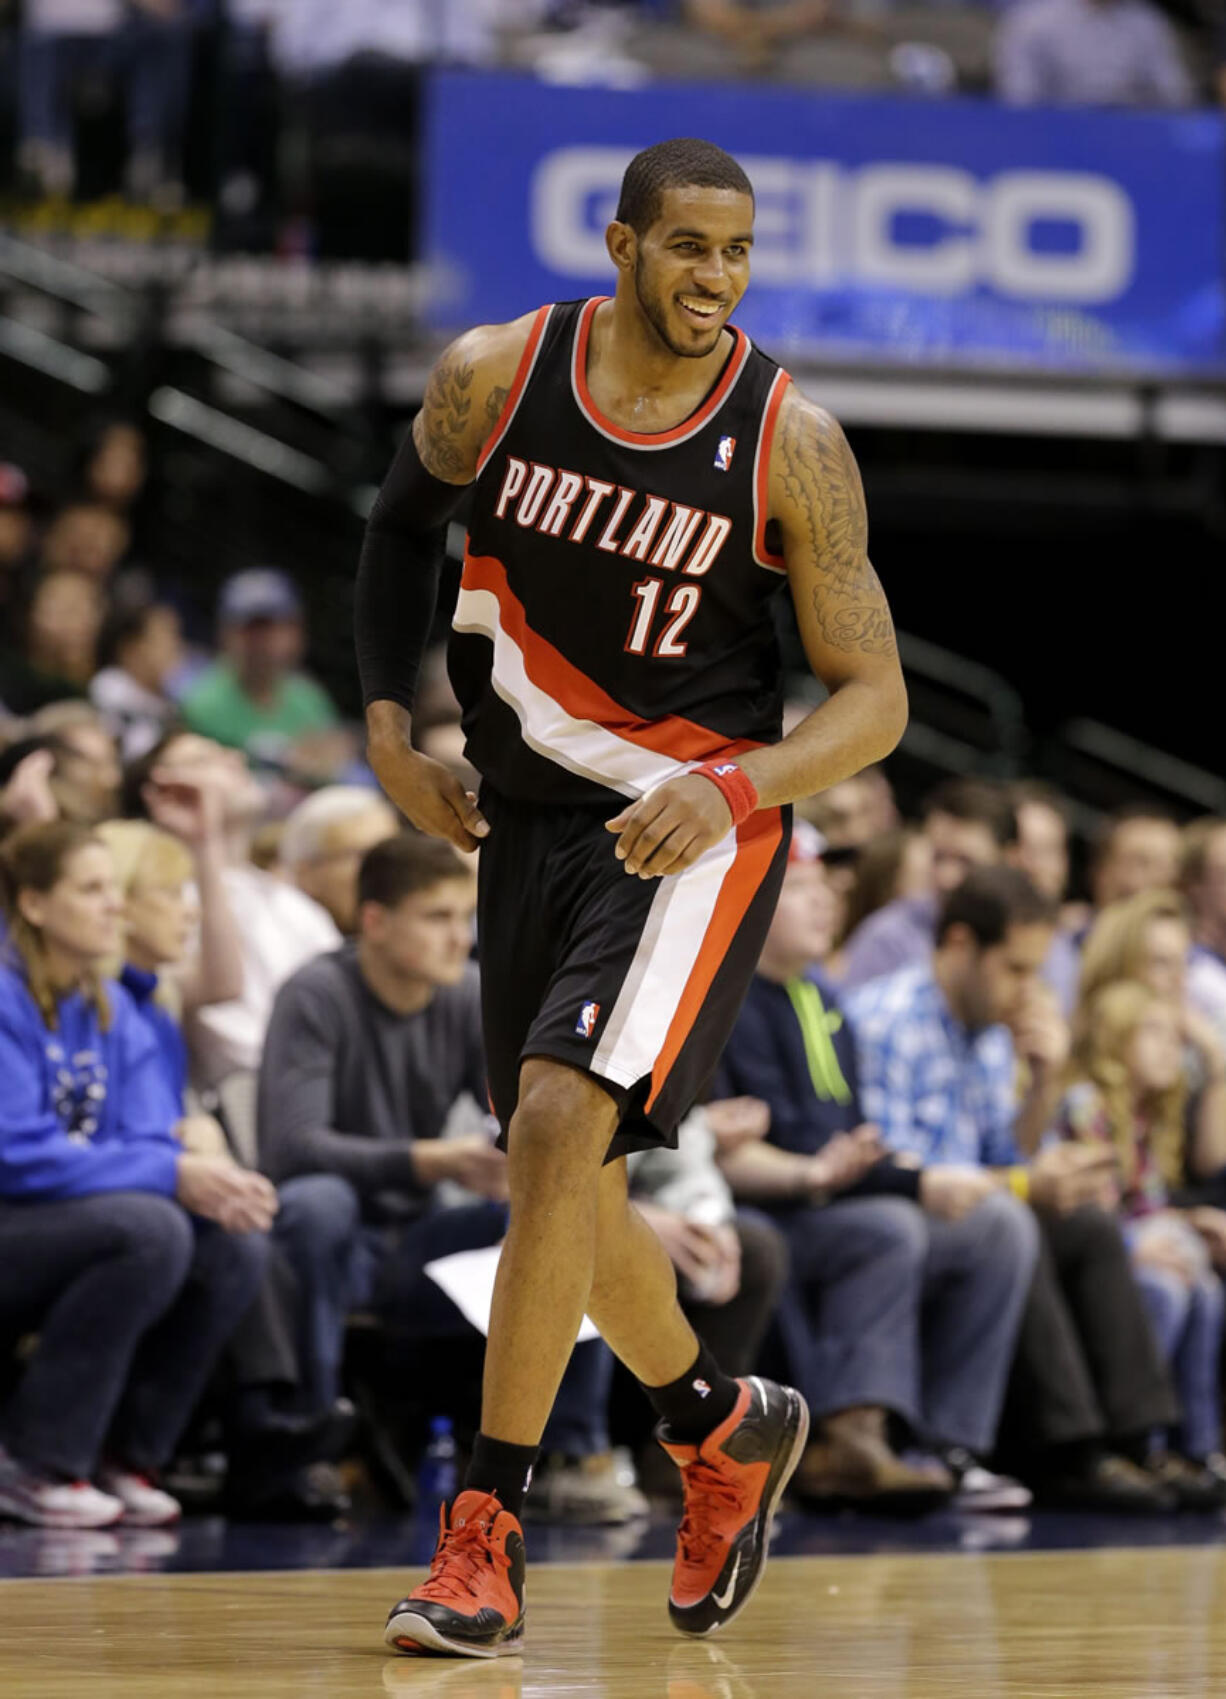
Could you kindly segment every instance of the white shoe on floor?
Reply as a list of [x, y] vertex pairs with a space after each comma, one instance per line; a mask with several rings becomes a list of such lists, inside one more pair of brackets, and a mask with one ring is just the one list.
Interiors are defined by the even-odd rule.
[[37, 1526], [65, 1529], [91, 1529], [112, 1526], [124, 1515], [124, 1506], [120, 1500], [105, 1493], [86, 1481], [64, 1481], [27, 1466], [0, 1447], [0, 1517], [8, 1517]]
[[104, 1469], [99, 1475], [99, 1484], [105, 1493], [117, 1499], [122, 1507], [122, 1520], [127, 1525], [137, 1527], [159, 1527], [180, 1520], [183, 1508], [176, 1499], [155, 1485], [145, 1475], [112, 1467]]
[[957, 1510], [979, 1512], [1019, 1512], [1028, 1509], [1032, 1503], [1032, 1494], [1022, 1483], [1013, 1478], [990, 1471], [969, 1453], [960, 1450], [944, 1453], [945, 1459], [957, 1482], [957, 1489], [951, 1507]]

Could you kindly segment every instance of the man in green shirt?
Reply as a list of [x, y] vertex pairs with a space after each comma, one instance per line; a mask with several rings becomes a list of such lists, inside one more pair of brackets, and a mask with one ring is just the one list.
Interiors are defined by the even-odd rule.
[[353, 755], [351, 740], [340, 725], [338, 712], [324, 689], [300, 669], [305, 643], [301, 601], [292, 583], [283, 573], [269, 569], [251, 569], [231, 577], [223, 587], [219, 604], [221, 658], [205, 670], [187, 693], [181, 706], [189, 728], [228, 746], [241, 748], [256, 760], [291, 769], [296, 776], [327, 779]]

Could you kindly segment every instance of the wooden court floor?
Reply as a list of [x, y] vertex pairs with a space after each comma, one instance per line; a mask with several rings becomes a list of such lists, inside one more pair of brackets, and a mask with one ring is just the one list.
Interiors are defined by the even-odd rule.
[[1022, 1554], [778, 1559], [753, 1603], [725, 1635], [708, 1642], [685, 1641], [671, 1631], [663, 1608], [668, 1572], [662, 1564], [539, 1567], [531, 1572], [526, 1655], [488, 1663], [413, 1660], [384, 1654], [379, 1626], [402, 1589], [404, 1573], [384, 1570], [27, 1580], [0, 1583], [0, 1694], [5, 1699], [349, 1699], [556, 1699], [1024, 1699], [1100, 1695], [1115, 1699], [1213, 1699], [1226, 1693], [1226, 1555], [1213, 1547]]

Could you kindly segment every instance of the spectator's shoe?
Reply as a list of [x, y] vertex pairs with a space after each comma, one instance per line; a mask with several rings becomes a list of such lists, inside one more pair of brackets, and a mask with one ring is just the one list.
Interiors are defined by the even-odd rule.
[[306, 1467], [270, 1469], [261, 1477], [249, 1475], [228, 1481], [223, 1503], [227, 1517], [234, 1521], [255, 1522], [329, 1523], [338, 1521], [349, 1514], [353, 1503], [335, 1464], [319, 1462]]
[[950, 1448], [941, 1453], [942, 1459], [957, 1484], [952, 1508], [963, 1511], [991, 1513], [1021, 1512], [1027, 1510], [1033, 1502], [1033, 1494], [1017, 1479], [988, 1470], [968, 1451], [962, 1448]]
[[523, 1645], [525, 1551], [521, 1525], [493, 1495], [467, 1489], [440, 1510], [440, 1536], [427, 1580], [390, 1612], [385, 1633], [386, 1643], [402, 1652], [492, 1658], [520, 1653]]
[[672, 1624], [684, 1633], [702, 1637], [729, 1622], [749, 1600], [761, 1576], [768, 1552], [772, 1515], [803, 1452], [809, 1431], [809, 1409], [798, 1391], [753, 1376], [739, 1382], [740, 1393], [731, 1414], [698, 1445], [671, 1443], [665, 1423], [657, 1428], [657, 1439], [682, 1472], [685, 1511], [679, 1532], [669, 1603]]
[[1036, 1486], [1036, 1495], [1042, 1503], [1053, 1507], [1132, 1514], [1168, 1514], [1178, 1508], [1178, 1502], [1171, 1488], [1144, 1469], [1120, 1456], [1104, 1453], [1098, 1455], [1077, 1472], [1045, 1479]]
[[1146, 1472], [1172, 1493], [1180, 1510], [1214, 1512], [1226, 1506], [1226, 1477], [1210, 1459], [1203, 1464], [1172, 1453], [1151, 1459]]
[[100, 1471], [98, 1484], [104, 1493], [120, 1501], [123, 1507], [123, 1521], [126, 1525], [149, 1528], [165, 1526], [178, 1521], [182, 1515], [182, 1507], [176, 1499], [156, 1485], [144, 1474], [112, 1466]]
[[876, 1407], [855, 1407], [825, 1418], [813, 1443], [809, 1446], [797, 1472], [793, 1490], [802, 1503], [817, 1509], [857, 1507], [892, 1515], [913, 1516], [923, 1515], [949, 1502], [955, 1490], [955, 1478], [943, 1464], [933, 1459], [908, 1461], [898, 1456], [888, 1443], [884, 1410]]
[[64, 1481], [24, 1465], [0, 1447], [0, 1515], [38, 1526], [63, 1529], [90, 1529], [108, 1527], [120, 1521], [125, 1512], [121, 1501], [100, 1491], [88, 1481]]
[[650, 1505], [635, 1483], [633, 1466], [628, 1459], [622, 1464], [612, 1452], [582, 1457], [552, 1456], [542, 1460], [535, 1470], [525, 1505], [525, 1521], [551, 1522], [579, 1526], [620, 1526], [650, 1514]]

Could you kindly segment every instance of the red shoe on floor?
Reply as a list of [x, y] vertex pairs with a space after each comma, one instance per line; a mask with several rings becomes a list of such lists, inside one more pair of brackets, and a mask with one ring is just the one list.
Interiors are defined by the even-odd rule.
[[756, 1377], [739, 1381], [740, 1395], [730, 1415], [699, 1446], [670, 1443], [664, 1423], [657, 1428], [657, 1439], [682, 1472], [686, 1508], [680, 1528], [669, 1605], [671, 1621], [682, 1632], [696, 1636], [708, 1635], [731, 1620], [748, 1602], [760, 1578], [767, 1557], [772, 1514], [804, 1450], [809, 1430], [809, 1409], [799, 1392]]
[[468, 1489], [440, 1511], [440, 1536], [427, 1580], [391, 1610], [385, 1633], [385, 1643], [403, 1652], [490, 1658], [520, 1653], [523, 1644], [525, 1551], [521, 1523], [492, 1495]]

